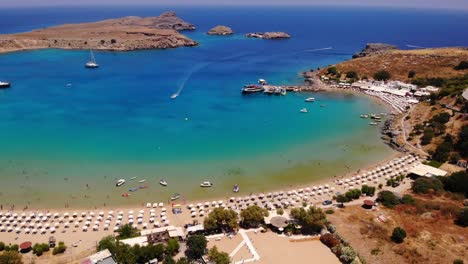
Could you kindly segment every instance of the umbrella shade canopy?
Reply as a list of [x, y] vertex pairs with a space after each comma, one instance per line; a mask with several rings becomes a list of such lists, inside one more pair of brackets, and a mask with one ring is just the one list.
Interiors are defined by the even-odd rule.
[[283, 228], [287, 226], [288, 224], [288, 223], [287, 219], [281, 216], [276, 216], [270, 219], [272, 220], [270, 221], [272, 225], [278, 228]]
[[373, 206], [374, 204], [375, 203], [371, 200], [364, 200], [363, 204], [364, 202], [364, 205], [369, 206]]
[[32, 242], [27, 241], [22, 243], [19, 246], [20, 250], [26, 250], [31, 248], [32, 246]]

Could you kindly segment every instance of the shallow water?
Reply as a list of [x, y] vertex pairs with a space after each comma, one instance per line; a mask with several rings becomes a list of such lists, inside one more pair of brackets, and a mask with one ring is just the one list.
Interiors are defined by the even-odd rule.
[[[387, 21], [397, 12], [403, 23], [415, 14], [395, 11], [360, 10], [361, 20], [355, 21], [356, 14], [334, 9], [316, 10], [280, 9], [272, 8], [252, 19], [249, 8], [223, 9], [176, 10], [180, 16], [197, 25], [201, 30], [183, 33], [200, 42], [200, 47], [130, 52], [94, 52], [100, 68], [92, 71], [83, 67], [89, 56], [87, 51], [44, 50], [12, 53], [0, 55], [0, 77], [13, 81], [12, 89], [0, 91], [0, 193], [4, 205], [39, 207], [46, 206], [92, 206], [132, 204], [157, 200], [166, 201], [172, 193], [179, 192], [187, 199], [230, 195], [232, 184], [241, 185], [241, 194], [300, 184], [345, 173], [381, 160], [393, 152], [379, 140], [378, 128], [368, 125], [369, 121], [358, 118], [361, 113], [383, 112], [385, 108], [374, 101], [357, 95], [330, 93], [300, 94], [290, 93], [286, 96], [240, 95], [240, 87], [261, 77], [275, 84], [301, 83], [298, 72], [306, 69], [320, 67], [348, 58], [367, 41], [381, 40], [398, 44], [403, 43], [402, 34], [418, 45], [442, 45], [449, 39], [456, 45], [467, 41], [459, 37], [433, 40], [428, 35], [436, 36], [439, 28], [434, 26], [433, 31], [406, 29], [397, 34], [397, 27]], [[35, 11], [18, 9], [10, 14], [9, 27], [0, 26], [2, 32], [28, 31], [33, 27], [130, 15], [156, 15], [161, 9], [124, 9], [114, 8], [102, 13], [81, 9], [66, 12], [62, 9]], [[330, 23], [330, 15], [341, 15], [343, 21], [351, 20], [362, 26], [378, 12], [387, 31], [375, 38], [376, 30], [372, 25], [354, 35], [338, 37], [323, 30], [317, 23]], [[231, 25], [238, 33], [265, 30], [283, 30], [291, 33], [294, 38], [284, 41], [266, 41], [255, 39], [245, 39], [240, 35], [225, 37], [206, 36], [203, 32], [217, 24]], [[130, 188], [141, 185], [150, 187], [133, 193], [128, 199], [120, 196]], [[197, 186], [206, 179], [216, 184], [212, 189], [202, 189]], [[449, 14], [436, 14], [431, 20], [450, 22]], [[119, 188], [114, 187], [115, 179], [126, 178], [128, 183]], [[21, 18], [29, 14], [32, 25], [24, 25]], [[157, 184], [164, 177], [170, 184], [165, 189]], [[305, 103], [304, 99], [310, 96], [316, 97], [316, 103]], [[168, 98], [178, 90], [181, 94], [174, 100]], [[298, 112], [303, 107], [310, 109], [306, 115]], [[50, 22], [51, 13], [56, 12], [55, 20]], [[147, 179], [145, 184], [136, 183], [141, 179]], [[424, 14], [416, 13], [419, 17], [427, 19]], [[139, 177], [134, 181], [128, 180], [132, 176]], [[330, 46], [334, 48], [311, 51]]]

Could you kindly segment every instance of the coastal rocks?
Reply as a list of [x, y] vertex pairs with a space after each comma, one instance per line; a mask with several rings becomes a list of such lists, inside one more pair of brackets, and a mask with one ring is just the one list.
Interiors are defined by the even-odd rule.
[[232, 29], [229, 27], [221, 25], [219, 25], [211, 29], [206, 33], [209, 35], [232, 35], [234, 33]]
[[157, 17], [139, 18], [141, 17], [127, 17], [116, 19], [105, 20], [96, 22], [76, 24], [69, 24], [36, 30], [29, 32], [5, 35], [0, 35], [0, 52], [7, 52], [23, 50], [51, 48], [66, 49], [87, 49], [121, 51], [125, 51], [147, 49], [161, 49], [174, 48], [184, 46], [197, 46], [197, 42], [179, 33], [177, 30], [192, 30], [196, 27], [184, 21], [176, 16], [174, 12], [167, 12]]
[[292, 37], [288, 34], [284, 32], [270, 32], [260, 33], [256, 32], [258, 33], [249, 33], [245, 35], [245, 37], [250, 38], [254, 38], [271, 39], [287, 39]]
[[188, 30], [194, 30], [196, 29], [195, 25], [187, 22], [177, 16], [175, 12], [169, 11], [161, 14], [161, 15], [153, 17], [147, 17], [143, 18], [135, 16], [131, 16], [117, 19], [106, 20], [111, 22], [115, 25], [126, 26], [142, 26], [150, 28], [161, 29], [171, 29], [179, 31]]
[[353, 55], [353, 58], [359, 58], [373, 55], [385, 53], [392, 50], [396, 50], [399, 49], [395, 46], [390, 44], [380, 43], [368, 43], [364, 49], [360, 52], [357, 53]]

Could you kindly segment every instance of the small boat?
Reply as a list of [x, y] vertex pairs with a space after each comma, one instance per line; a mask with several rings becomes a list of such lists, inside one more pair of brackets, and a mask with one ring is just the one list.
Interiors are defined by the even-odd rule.
[[258, 84], [262, 85], [266, 85], [267, 83], [268, 82], [264, 79], [259, 79], [258, 82]]
[[176, 193], [172, 195], [170, 199], [172, 200], [170, 201], [172, 201], [176, 200], [180, 198], [180, 194], [178, 193]]
[[178, 97], [178, 94], [176, 93], [170, 96], [172, 97], [169, 98], [174, 99]]
[[120, 179], [116, 182], [116, 186], [118, 187], [121, 186], [126, 182], [125, 179]]
[[283, 96], [285, 96], [287, 93], [286, 89], [282, 88], [281, 89], [280, 95], [281, 94]]
[[73, 85], [71, 83], [67, 83], [66, 86], [67, 87], [71, 87]]
[[134, 180], [138, 177], [131, 177], [130, 180]]
[[314, 102], [315, 100], [315, 98], [313, 97], [308, 97], [310, 98], [306, 98], [305, 101], [306, 102]]
[[265, 89], [261, 86], [255, 84], [251, 84], [249, 85], [245, 85], [243, 89], [242, 88], [242, 93], [245, 94], [256, 93], [265, 91], [263, 90]]
[[322, 104], [321, 103], [320, 107], [326, 107], [328, 105]]
[[139, 186], [139, 189], [145, 189], [150, 187], [146, 185], [145, 185], [143, 186]]
[[144, 179], [142, 180], [137, 181], [140, 183], [143, 183], [147, 181]]
[[205, 181], [199, 185], [202, 187], [211, 187], [214, 185], [212, 183], [208, 181]]
[[163, 179], [162, 178], [159, 182], [159, 184], [163, 186], [167, 186], [169, 184]]
[[366, 115], [360, 115], [361, 118], [368, 118], [370, 116]]
[[379, 119], [383, 118], [377, 115], [373, 114], [371, 116], [372, 119], [377, 119], [375, 120]]
[[0, 81], [0, 88], [8, 88], [12, 85], [11, 84], [10, 82], [6, 82]]
[[370, 122], [369, 125], [378, 125], [378, 123], [374, 122]]
[[134, 187], [129, 189], [130, 192], [134, 192], [138, 190], [139, 189]]
[[121, 197], [128, 197], [132, 194], [127, 193], [125, 193], [121, 195], [123, 196]]
[[238, 185], [236, 183], [233, 187], [233, 191], [234, 193], [238, 193], [240, 189]]
[[91, 49], [90, 51], [90, 61], [88, 61], [85, 65], [86, 68], [91, 68], [89, 69], [97, 68], [100, 66], [97, 64], [93, 53]]
[[302, 113], [308, 113], [308, 112], [307, 108], [303, 108], [299, 111]]

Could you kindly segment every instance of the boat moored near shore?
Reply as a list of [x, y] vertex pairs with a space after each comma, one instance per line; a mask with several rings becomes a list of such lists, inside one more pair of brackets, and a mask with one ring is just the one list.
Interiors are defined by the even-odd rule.
[[96, 62], [94, 55], [91, 49], [90, 51], [90, 61], [88, 61], [85, 65], [85, 67], [91, 69], [98, 68], [99, 66]]
[[159, 181], [159, 184], [163, 186], [167, 186], [168, 184], [166, 180], [162, 179]]
[[315, 98], [313, 97], [308, 97], [310, 98], [306, 98], [305, 101], [306, 102], [314, 102], [315, 100]]
[[118, 187], [123, 185], [123, 183], [124, 185], [126, 181], [124, 180], [126, 179], [120, 179], [116, 182], [116, 186]]
[[240, 189], [238, 185], [236, 183], [233, 187], [233, 191], [234, 193], [238, 193]]
[[208, 181], [204, 181], [204, 182], [200, 184], [200, 187], [212, 187], [213, 185], [214, 184]]

